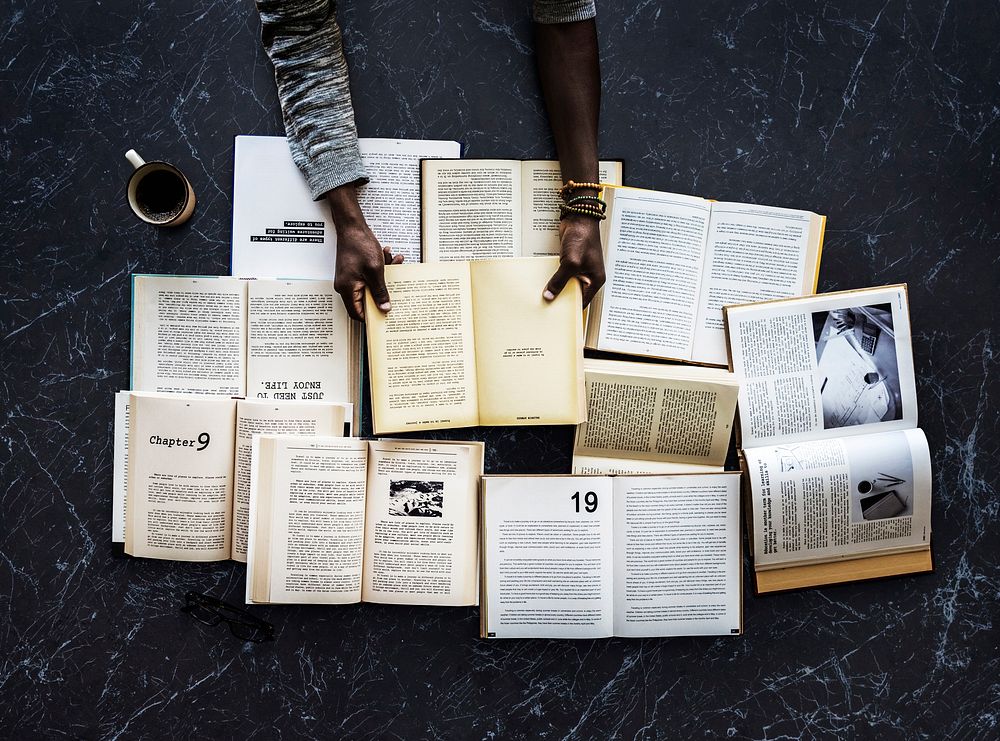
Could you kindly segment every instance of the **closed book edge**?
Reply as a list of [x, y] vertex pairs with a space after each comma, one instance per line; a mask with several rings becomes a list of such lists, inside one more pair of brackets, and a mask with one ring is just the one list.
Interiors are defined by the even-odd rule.
[[932, 552], [929, 546], [919, 551], [878, 555], [831, 563], [808, 564], [755, 572], [755, 594], [760, 595], [783, 592], [814, 587], [880, 579], [889, 577], [934, 572]]

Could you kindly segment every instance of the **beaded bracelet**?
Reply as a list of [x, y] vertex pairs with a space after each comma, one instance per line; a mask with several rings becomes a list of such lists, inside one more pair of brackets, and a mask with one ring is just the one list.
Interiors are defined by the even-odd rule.
[[566, 200], [565, 205], [571, 206], [580, 205], [591, 205], [600, 209], [602, 213], [606, 212], [607, 207], [606, 202], [596, 196], [575, 196]]
[[574, 214], [584, 215], [599, 220], [603, 220], [607, 217], [600, 209], [595, 206], [589, 206], [585, 205], [579, 206], [573, 206], [564, 204], [560, 206], [560, 220]]
[[597, 190], [598, 192], [602, 191], [602, 187], [600, 183], [586, 182], [580, 183], [570, 180], [559, 189], [560, 194], [563, 194], [567, 192], [571, 192], [578, 189], [590, 189]]
[[575, 214], [578, 215], [582, 215], [599, 220], [603, 220], [607, 217], [598, 211], [575, 207], [562, 207], [560, 210], [560, 220], [567, 218]]

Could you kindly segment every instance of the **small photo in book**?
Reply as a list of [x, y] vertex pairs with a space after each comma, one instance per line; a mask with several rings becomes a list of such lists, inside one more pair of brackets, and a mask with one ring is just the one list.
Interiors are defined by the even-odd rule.
[[850, 471], [850, 493], [851, 521], [855, 523], [912, 516], [914, 499], [913, 468], [910, 452], [903, 438], [894, 436], [885, 440], [883, 445], [874, 448], [861, 440], [846, 438], [842, 441], [847, 449]]
[[825, 429], [903, 419], [903, 412], [893, 320], [890, 304], [879, 304], [811, 313], [812, 319]]
[[390, 482], [389, 497], [389, 514], [393, 516], [426, 517], [443, 517], [444, 483], [440, 481], [394, 480]]

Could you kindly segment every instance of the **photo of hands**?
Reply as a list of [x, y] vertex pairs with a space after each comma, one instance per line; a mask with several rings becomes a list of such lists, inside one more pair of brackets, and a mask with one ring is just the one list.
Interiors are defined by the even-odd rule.
[[889, 303], [817, 312], [812, 313], [814, 334], [823, 409], [824, 428], [829, 429], [901, 419], [903, 414], [892, 312]]

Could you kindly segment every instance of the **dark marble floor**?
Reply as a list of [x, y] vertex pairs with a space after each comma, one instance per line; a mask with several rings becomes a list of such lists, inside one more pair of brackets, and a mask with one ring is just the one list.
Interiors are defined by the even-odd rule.
[[[1000, 5], [945, 0], [676, 2], [599, 3], [604, 80], [602, 154], [625, 158], [628, 183], [707, 196], [808, 208], [830, 215], [821, 291], [907, 280], [910, 284], [921, 414], [935, 464], [935, 574], [756, 599], [746, 593], [746, 634], [742, 638], [581, 642], [479, 641], [476, 610], [378, 607], [259, 609], [280, 631], [273, 645], [243, 646], [221, 629], [201, 629], [177, 613], [181, 594], [192, 588], [239, 600], [244, 570], [231, 565], [190, 565], [114, 558], [109, 542], [112, 392], [127, 385], [130, 272], [224, 273], [228, 265], [233, 135], [281, 133], [277, 101], [252, 2], [5, 1], [0, 39], [0, 266], [5, 279], [0, 320], [0, 733], [5, 737], [644, 738], [706, 735], [773, 739], [791, 737], [1000, 737], [998, 435], [997, 292], [1000, 287], [998, 157], [1000, 153]], [[341, 1], [361, 135], [460, 139], [470, 156], [549, 157], [553, 150], [537, 88], [526, 1]], [[126, 148], [180, 164], [196, 185], [200, 205], [188, 227], [158, 232], [136, 221], [125, 204]], [[569, 460], [567, 430], [487, 431], [490, 472], [561, 470]]]

